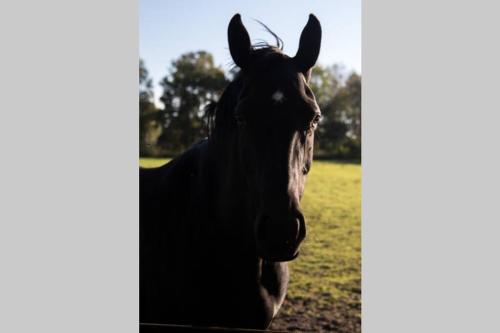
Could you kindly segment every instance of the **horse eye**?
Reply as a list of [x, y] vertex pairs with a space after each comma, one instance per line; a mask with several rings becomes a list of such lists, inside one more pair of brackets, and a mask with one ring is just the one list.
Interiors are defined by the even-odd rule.
[[321, 120], [321, 116], [320, 114], [316, 114], [313, 119], [309, 126], [306, 130], [305, 135], [309, 135], [316, 130], [317, 127], [320, 120]]
[[320, 115], [322, 114], [316, 114], [313, 119], [313, 123], [316, 124], [318, 124], [320, 121], [322, 116]]

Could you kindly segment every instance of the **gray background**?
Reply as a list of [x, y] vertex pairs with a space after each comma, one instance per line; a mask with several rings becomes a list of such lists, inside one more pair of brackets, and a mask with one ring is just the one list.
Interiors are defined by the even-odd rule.
[[362, 204], [363, 248], [362, 252], [363, 332], [500, 332], [499, 315], [500, 284], [499, 263], [499, 191], [500, 187], [498, 78], [499, 74], [499, 8], [494, 1], [379, 1], [363, 1], [363, 109], [363, 193]]
[[[1, 69], [0, 76], [0, 203], [0, 332], [50, 331], [55, 332], [137, 332], [138, 313], [138, 150], [137, 83], [138, 41], [137, 2], [113, 1], [1, 1], [0, 10]], [[499, 269], [498, 208], [499, 171], [498, 152], [498, 50], [499, 12], [492, 2], [422, 1], [409, 2], [380, 0], [363, 2], [363, 332], [498, 332]]]
[[138, 18], [136, 1], [0, 1], [0, 81], [0, 153], [0, 332], [138, 332], [138, 53]]

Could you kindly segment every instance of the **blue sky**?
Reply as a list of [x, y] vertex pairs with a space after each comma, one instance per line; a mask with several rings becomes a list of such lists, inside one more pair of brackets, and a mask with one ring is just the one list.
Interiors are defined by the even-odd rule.
[[323, 34], [321, 51], [318, 62], [324, 65], [339, 63], [344, 65], [349, 70], [361, 71], [361, 0], [257, 0], [251, 1], [231, 0], [139, 0], [139, 54], [146, 64], [155, 85], [155, 96], [157, 100], [161, 92], [158, 82], [164, 77], [171, 62], [182, 54], [189, 51], [206, 50], [213, 54], [215, 62], [227, 71], [230, 67], [231, 60], [227, 44], [227, 26], [234, 13], [240, 13], [253, 42], [263, 39], [274, 44], [274, 38], [264, 30], [254, 19], [262, 21], [284, 41], [284, 52], [292, 57], [296, 53], [300, 34], [307, 21], [309, 13], [314, 13], [321, 22]]

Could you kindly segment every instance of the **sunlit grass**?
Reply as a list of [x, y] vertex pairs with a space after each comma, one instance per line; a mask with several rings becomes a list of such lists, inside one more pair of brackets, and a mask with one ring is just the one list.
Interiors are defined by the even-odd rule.
[[159, 158], [141, 158], [139, 161], [140, 166], [147, 168], [159, 167], [159, 166], [163, 165], [169, 161], [169, 159]]
[[307, 223], [307, 237], [302, 249], [301, 256], [290, 264], [291, 276], [289, 295], [297, 297], [309, 297], [313, 294], [322, 296], [316, 301], [344, 298], [350, 298], [352, 292], [359, 292], [360, 284], [361, 256], [361, 166], [354, 164], [346, 164], [331, 162], [315, 161], [307, 181], [305, 194], [301, 204]]

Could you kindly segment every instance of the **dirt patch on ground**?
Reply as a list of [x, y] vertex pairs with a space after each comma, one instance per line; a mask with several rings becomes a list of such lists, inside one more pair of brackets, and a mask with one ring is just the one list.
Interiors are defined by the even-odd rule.
[[287, 298], [277, 316], [273, 321], [270, 329], [274, 330], [294, 332], [327, 332], [350, 333], [357, 333], [361, 332], [361, 304], [359, 299], [347, 301], [335, 301], [328, 305], [320, 305], [309, 299], [299, 299]]

